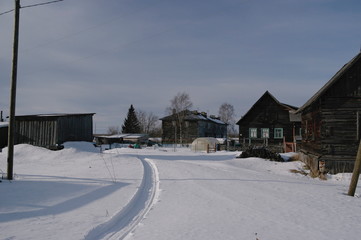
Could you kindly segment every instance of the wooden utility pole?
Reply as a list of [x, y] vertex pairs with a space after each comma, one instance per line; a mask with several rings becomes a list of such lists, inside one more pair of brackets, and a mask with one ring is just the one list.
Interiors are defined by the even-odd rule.
[[349, 189], [348, 194], [350, 196], [354, 196], [358, 181], [360, 173], [361, 167], [361, 140], [360, 142], [356, 158], [354, 167], [353, 172]]
[[17, 73], [18, 57], [18, 51], [19, 33], [19, 29], [20, 7], [20, 0], [15, 0], [15, 15], [14, 32], [13, 55], [12, 73], [11, 82], [10, 105], [9, 127], [8, 130], [8, 161], [7, 178], [11, 181], [13, 178], [13, 167], [14, 147], [15, 125], [15, 116], [16, 94]]

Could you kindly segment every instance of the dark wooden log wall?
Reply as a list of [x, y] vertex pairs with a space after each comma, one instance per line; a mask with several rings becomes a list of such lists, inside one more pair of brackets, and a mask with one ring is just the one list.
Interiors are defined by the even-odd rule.
[[361, 61], [358, 61], [339, 77], [320, 97], [303, 111], [302, 118], [303, 136], [302, 149], [316, 155], [314, 161], [325, 161], [327, 170], [332, 173], [345, 172], [352, 172], [353, 167], [361, 135], [361, 123], [360, 119], [361, 107]]
[[296, 135], [299, 135], [301, 124], [300, 122], [296, 123], [290, 122], [289, 110], [278, 104], [270, 97], [264, 97], [259, 103], [250, 111], [246, 117], [239, 122], [240, 142], [244, 138], [249, 139], [249, 128], [257, 128], [257, 139], [251, 139], [255, 142], [263, 143], [263, 140], [261, 136], [261, 128], [269, 128], [269, 135], [268, 144], [278, 145], [283, 143], [283, 138], [280, 139], [274, 138], [274, 128], [283, 128], [283, 134], [286, 138], [286, 141], [291, 142], [293, 141], [293, 128], [295, 125], [295, 131]]

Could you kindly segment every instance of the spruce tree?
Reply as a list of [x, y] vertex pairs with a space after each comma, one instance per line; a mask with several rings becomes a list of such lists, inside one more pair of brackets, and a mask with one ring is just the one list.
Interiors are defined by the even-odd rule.
[[131, 105], [128, 111], [128, 114], [124, 121], [124, 123], [122, 126], [122, 133], [139, 133], [141, 132], [140, 123], [136, 115], [133, 105]]

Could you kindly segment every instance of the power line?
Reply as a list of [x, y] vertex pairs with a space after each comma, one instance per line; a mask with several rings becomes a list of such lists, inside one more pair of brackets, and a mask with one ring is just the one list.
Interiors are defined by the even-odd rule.
[[[22, 6], [19, 8], [28, 8], [38, 6], [50, 4], [63, 1], [65, 0], [54, 0], [52, 1], [41, 3], [34, 4], [30, 5]], [[14, 11], [16, 9], [13, 9], [0, 13], [0, 16]]]
[[50, 4], [63, 1], [65, 0], [53, 0], [55, 1], [51, 1], [42, 3], [34, 4], [20, 7], [23, 8], [28, 8], [38, 6]]
[[14, 9], [4, 12], [0, 13], [0, 16], [14, 11], [16, 9]]

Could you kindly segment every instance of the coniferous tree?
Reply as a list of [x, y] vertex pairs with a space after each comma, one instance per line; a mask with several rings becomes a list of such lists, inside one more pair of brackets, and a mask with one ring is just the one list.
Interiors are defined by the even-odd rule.
[[131, 105], [128, 111], [128, 114], [124, 121], [124, 123], [122, 126], [122, 133], [140, 133], [141, 131], [140, 124], [136, 115], [135, 109], [134, 109], [133, 105]]

